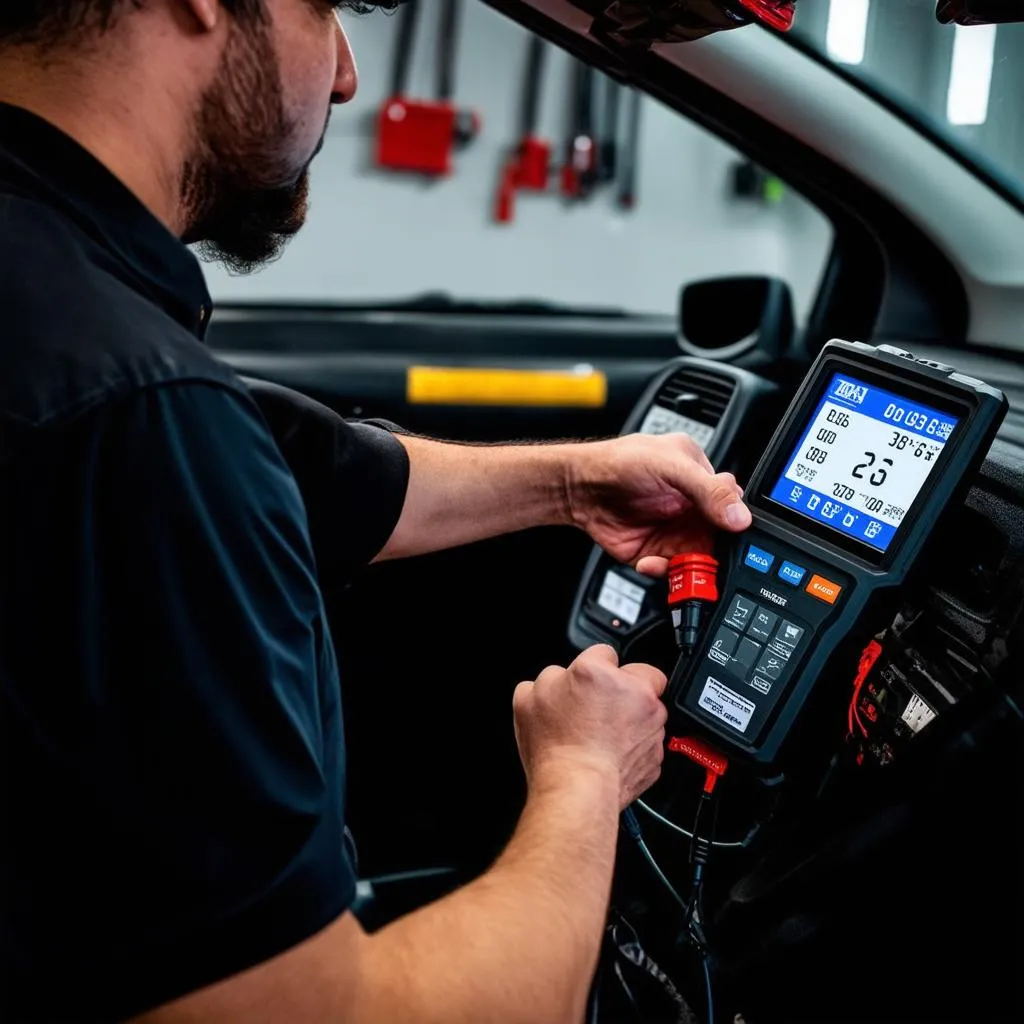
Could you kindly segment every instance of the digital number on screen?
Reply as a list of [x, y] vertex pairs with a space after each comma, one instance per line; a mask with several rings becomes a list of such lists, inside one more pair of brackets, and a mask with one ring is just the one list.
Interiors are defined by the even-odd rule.
[[771, 499], [846, 535], [885, 552], [929, 476], [958, 423], [957, 418], [838, 372], [834, 375], [807, 428], [770, 494]]

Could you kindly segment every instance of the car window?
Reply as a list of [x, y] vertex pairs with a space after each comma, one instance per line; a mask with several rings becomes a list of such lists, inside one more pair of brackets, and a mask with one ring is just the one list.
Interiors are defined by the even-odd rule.
[[[398, 19], [378, 13], [344, 20], [361, 70], [356, 100], [334, 112], [322, 152], [313, 164], [310, 219], [279, 261], [254, 276], [233, 276], [215, 265], [208, 268], [211, 290], [218, 301], [392, 304], [434, 292], [466, 303], [543, 303], [570, 310], [612, 309], [641, 314], [674, 315], [679, 288], [686, 282], [713, 276], [750, 273], [778, 275], [791, 284], [799, 316], [809, 308], [830, 247], [831, 226], [818, 211], [790, 188], [746, 165], [738, 153], [674, 111], [646, 97], [641, 104], [635, 207], [619, 207], [615, 182], [598, 187], [587, 201], [570, 201], [559, 195], [557, 166], [553, 167], [547, 193], [518, 193], [512, 223], [496, 223], [494, 209], [502, 169], [517, 139], [529, 34], [482, 3], [463, 4], [455, 72], [455, 102], [479, 111], [482, 129], [474, 141], [455, 154], [452, 176], [438, 180], [381, 170], [373, 162], [375, 120], [388, 94]], [[553, 164], [560, 164], [567, 147], [575, 64], [567, 54], [548, 46], [539, 113], [539, 134], [552, 143]], [[427, 99], [434, 95], [435, 22], [432, 5], [423, 6], [408, 92]], [[630, 104], [625, 93], [618, 98], [620, 139], [626, 134]], [[599, 77], [596, 90], [598, 117], [607, 81]]]
[[963, 159], [994, 179], [1024, 205], [1024, 24], [986, 25], [964, 27], [939, 24], [935, 16], [935, 0], [829, 0], [798, 4], [793, 30], [786, 38], [806, 47], [833, 66], [899, 109], [902, 114], [934, 135]]

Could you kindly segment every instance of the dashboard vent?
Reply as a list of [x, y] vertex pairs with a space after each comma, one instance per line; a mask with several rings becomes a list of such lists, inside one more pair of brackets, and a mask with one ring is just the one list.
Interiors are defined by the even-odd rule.
[[684, 366], [666, 380], [659, 390], [654, 403], [689, 418], [713, 427], [718, 425], [733, 394], [736, 385], [733, 379], [702, 368]]

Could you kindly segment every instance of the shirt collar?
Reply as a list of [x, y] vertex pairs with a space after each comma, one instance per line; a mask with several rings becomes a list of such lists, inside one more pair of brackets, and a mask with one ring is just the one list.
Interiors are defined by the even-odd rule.
[[58, 208], [116, 259], [131, 287], [145, 295], [200, 339], [205, 335], [212, 304], [199, 262], [187, 247], [162, 224], [122, 182], [82, 146], [47, 121], [21, 108], [0, 103], [0, 192], [15, 192]]

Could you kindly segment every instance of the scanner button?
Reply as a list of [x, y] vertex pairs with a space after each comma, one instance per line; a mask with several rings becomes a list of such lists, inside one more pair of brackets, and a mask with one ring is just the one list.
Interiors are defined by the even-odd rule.
[[794, 649], [799, 643], [804, 633], [804, 629], [787, 620], [783, 620], [775, 634], [774, 642], [782, 646], [787, 646]]
[[737, 674], [746, 677], [754, 667], [762, 652], [761, 645], [748, 638], [743, 637], [733, 656], [737, 666], [741, 671]]
[[824, 602], [831, 604], [835, 603], [842, 591], [842, 586], [815, 573], [811, 578], [806, 588], [806, 592], [812, 596]]
[[739, 595], [735, 595], [725, 615], [725, 622], [739, 631], [744, 632], [749, 624], [757, 606], [755, 602]]
[[779, 617], [776, 613], [770, 611], [766, 608], [759, 606], [748, 630], [748, 635], [758, 640], [767, 641], [771, 636]]
[[775, 560], [774, 555], [752, 544], [748, 547], [744, 562], [745, 565], [760, 573], [767, 574]]
[[784, 561], [780, 567], [777, 574], [779, 579], [793, 586], [798, 586], [803, 580], [807, 570], [803, 567], [789, 561]]
[[721, 665], [727, 665], [740, 640], [739, 635], [731, 629], [723, 625], [718, 631], [708, 651], [708, 658]]
[[786, 662], [778, 656], [766, 651], [762, 656], [756, 667], [756, 672], [770, 680], [778, 680], [785, 666]]

